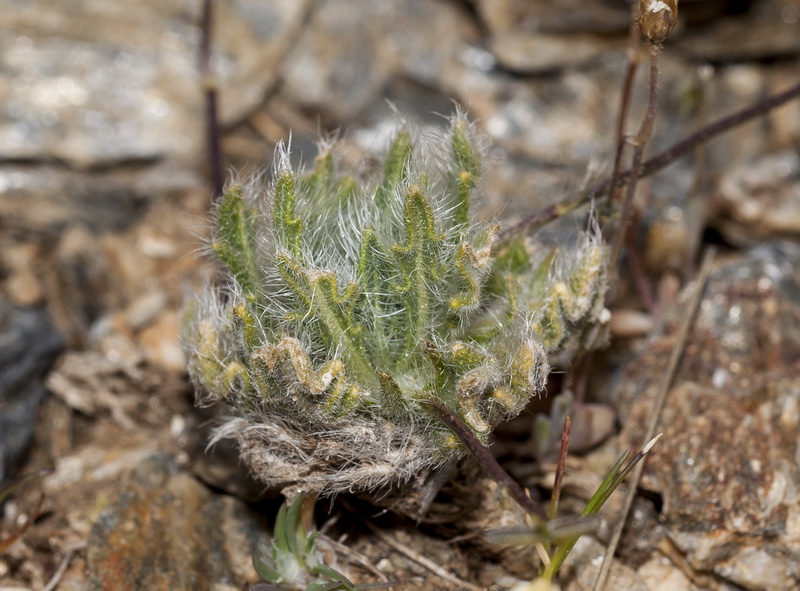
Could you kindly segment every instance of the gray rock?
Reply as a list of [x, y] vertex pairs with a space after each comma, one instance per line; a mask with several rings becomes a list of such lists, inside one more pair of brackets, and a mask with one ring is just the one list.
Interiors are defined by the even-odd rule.
[[[165, 157], [185, 157], [202, 148], [204, 133], [202, 85], [198, 71], [199, 16], [196, 3], [188, 5], [180, 0], [138, 2], [121, 4], [99, 1], [79, 2], [34, 0], [26, 3], [4, 0], [0, 4], [5, 21], [0, 40], [0, 157], [17, 160], [59, 160], [75, 166], [88, 167], [123, 161], [149, 161]], [[216, 69], [222, 93], [222, 122], [236, 121], [261, 100], [273, 81], [294, 28], [301, 22], [307, 2], [288, 1], [267, 3], [244, 0], [220, 4], [215, 25]]]
[[[665, 434], [650, 454], [643, 486], [664, 496], [662, 519], [668, 536], [695, 570], [711, 572], [740, 588], [757, 591], [777, 591], [800, 586], [800, 566], [795, 558], [800, 550], [800, 470], [798, 466], [800, 431], [800, 383], [797, 378], [800, 367], [800, 282], [795, 270], [800, 263], [800, 245], [773, 241], [720, 265], [709, 278], [673, 389], [668, 394], [658, 430]], [[630, 409], [624, 421], [623, 439], [638, 446], [674, 339], [681, 307], [666, 313], [663, 332], [654, 338], [630, 366], [619, 391], [619, 409]]]
[[611, 49], [624, 47], [630, 12], [623, 7], [612, 7], [600, 2], [549, 1], [517, 2], [509, 0], [480, 0], [477, 4], [478, 12], [491, 33], [489, 45], [492, 52], [502, 66], [512, 71], [530, 74], [551, 72], [587, 64]]
[[124, 229], [136, 220], [146, 205], [150, 194], [141, 183], [141, 170], [135, 173], [115, 172], [87, 174], [50, 167], [34, 167], [22, 165], [9, 164], [0, 166], [0, 217], [4, 226], [32, 231], [56, 234], [68, 224], [75, 223], [95, 231], [111, 231]]
[[284, 94], [301, 107], [334, 124], [349, 123], [374, 102], [381, 102], [381, 91], [392, 77], [407, 78], [421, 84], [436, 86], [452, 85], [465, 69], [459, 59], [459, 50], [467, 43], [477, 38], [477, 32], [464, 13], [451, 4], [414, 0], [406, 2], [394, 2], [390, 0], [330, 0], [319, 5], [299, 40], [288, 54], [284, 72]]
[[[749, 2], [752, 6], [748, 13], [734, 18], [719, 18], [719, 12], [723, 12], [725, 2], [710, 2], [706, 0], [694, 0], [681, 5], [681, 10], [687, 17], [691, 16], [693, 8], [697, 21], [706, 20], [715, 21], [713, 29], [701, 28], [687, 31], [676, 46], [676, 50], [686, 54], [695, 61], [718, 62], [728, 63], [738, 61], [783, 58], [800, 55], [800, 35], [798, 31], [798, 6], [778, 0], [760, 0]], [[718, 14], [702, 15], [703, 11], [716, 4]], [[727, 4], [749, 4], [740, 2]]]
[[800, 156], [793, 150], [761, 157], [755, 163], [735, 168], [725, 172], [711, 203], [715, 225], [732, 244], [746, 244], [761, 240], [800, 235]]
[[514, 0], [477, 0], [476, 7], [481, 19], [492, 34], [500, 35], [510, 30], [515, 29], [531, 32], [536, 31], [567, 36], [577, 33], [613, 34], [624, 35], [628, 28], [630, 19], [630, 11], [623, 2], [584, 2], [580, 0], [529, 0], [525, 2]]
[[595, 59], [604, 52], [624, 47], [624, 43], [619, 40], [614, 42], [585, 35], [571, 36], [551, 35], [539, 33], [509, 32], [492, 40], [490, 47], [497, 60], [506, 68], [512, 71], [531, 74], [544, 73], [582, 66]]
[[13, 471], [28, 449], [36, 424], [38, 408], [45, 394], [43, 380], [53, 362], [64, 347], [63, 337], [52, 325], [46, 310], [41, 308], [18, 309], [9, 306], [4, 299], [0, 299], [0, 435], [0, 486], [13, 475]]

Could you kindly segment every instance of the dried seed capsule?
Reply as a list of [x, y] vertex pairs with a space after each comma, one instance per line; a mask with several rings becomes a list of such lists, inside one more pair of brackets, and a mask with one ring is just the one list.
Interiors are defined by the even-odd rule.
[[648, 39], [651, 43], [659, 43], [663, 42], [676, 25], [678, 12], [678, 0], [640, 0], [639, 5], [639, 25], [642, 35]]

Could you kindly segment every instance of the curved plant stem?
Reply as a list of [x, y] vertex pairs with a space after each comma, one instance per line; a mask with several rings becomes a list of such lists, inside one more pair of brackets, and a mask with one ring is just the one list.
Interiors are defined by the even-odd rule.
[[[768, 97], [751, 106], [731, 114], [712, 123], [653, 157], [643, 162], [638, 172], [637, 178], [646, 177], [662, 169], [714, 137], [730, 130], [772, 110], [800, 96], [800, 81], [797, 84], [780, 93]], [[529, 216], [501, 233], [494, 249], [499, 250], [519, 236], [529, 233], [595, 199], [605, 197], [611, 189], [626, 184], [632, 173], [630, 169], [620, 174], [616, 182], [609, 178], [596, 184], [574, 197], [549, 206], [542, 210]]]
[[782, 92], [766, 98], [751, 106], [731, 114], [712, 123], [655, 156], [644, 162], [640, 171], [639, 177], [647, 176], [665, 167], [715, 136], [730, 130], [756, 117], [765, 114], [775, 108], [800, 96], [800, 81], [793, 86]]
[[499, 464], [487, 449], [477, 438], [462, 420], [437, 399], [430, 399], [424, 402], [425, 406], [455, 434], [468, 450], [489, 472], [492, 478], [499, 484], [505, 486], [520, 505], [533, 516], [539, 518], [544, 521], [548, 521], [548, 515]]

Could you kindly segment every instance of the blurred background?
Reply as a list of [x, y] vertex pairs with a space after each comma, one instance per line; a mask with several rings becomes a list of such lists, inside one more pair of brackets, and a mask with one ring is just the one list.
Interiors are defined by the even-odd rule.
[[[168, 557], [148, 571], [173, 582], [171, 588], [237, 588], [252, 575], [248, 555], [264, 524], [228, 492], [251, 501], [263, 492], [241, 478], [234, 456], [215, 463], [202, 458], [209, 415], [193, 409], [178, 333], [182, 300], [211, 270], [200, 256], [211, 192], [200, 54], [201, 0], [0, 0], [0, 393], [0, 482], [41, 467], [56, 467], [40, 484], [46, 494], [45, 517], [0, 559], [0, 581], [15, 588], [42, 588], [64, 564], [58, 589], [156, 588], [152, 578], [133, 583], [118, 572], [144, 572], [148, 554]], [[368, 166], [402, 122], [422, 130], [441, 127], [459, 105], [491, 142], [482, 215], [512, 222], [577, 192], [585, 178], [598, 179], [610, 173], [631, 13], [629, 2], [620, 0], [229, 0], [214, 2], [211, 70], [219, 92], [221, 144], [226, 177], [270, 168], [276, 143], [290, 140], [295, 162], [312, 161], [319, 140], [338, 137], [355, 166]], [[733, 249], [800, 234], [800, 106], [796, 101], [707, 144], [699, 177], [694, 159], [686, 158], [644, 183], [650, 204], [638, 213], [643, 248], [653, 249], [648, 274], [685, 269], [686, 228], [697, 227], [706, 239]], [[800, 66], [800, 0], [681, 0], [679, 26], [667, 40], [660, 63], [660, 108], [649, 155], [658, 152], [710, 121], [797, 83]], [[3, 532], [29, 519], [36, 493], [5, 504]], [[572, 217], [538, 236], [550, 244], [571, 239], [582, 222]], [[635, 81], [629, 129], [637, 129], [646, 90], [646, 66]], [[152, 523], [163, 534], [119, 540], [121, 523]], [[465, 555], [442, 557], [452, 569], [487, 584], [494, 574], [476, 574]], [[699, 185], [707, 200], [701, 219], [686, 220], [687, 204]], [[193, 511], [171, 511], [175, 499]]]

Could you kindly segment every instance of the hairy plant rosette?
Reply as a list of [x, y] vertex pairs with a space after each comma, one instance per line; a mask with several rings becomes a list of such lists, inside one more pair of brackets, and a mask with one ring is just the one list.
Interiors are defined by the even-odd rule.
[[436, 399], [456, 414], [484, 442], [499, 421], [518, 415], [532, 396], [542, 393], [549, 369], [548, 354], [591, 347], [602, 341], [607, 255], [596, 231], [587, 233], [578, 244], [557, 253], [522, 239], [500, 246], [497, 225], [476, 222], [470, 215], [480, 195], [484, 145], [464, 116], [458, 112], [445, 132], [417, 138], [405, 131], [399, 132], [386, 153], [383, 169], [375, 178], [364, 178], [339, 170], [336, 145], [324, 144], [311, 172], [292, 171], [286, 148], [279, 148], [272, 180], [260, 177], [229, 185], [216, 210], [214, 233], [207, 250], [225, 266], [226, 278], [217, 285], [208, 285], [186, 306], [183, 335], [191, 376], [204, 403], [224, 401], [232, 415], [216, 432], [216, 438], [232, 437], [255, 476], [269, 486], [293, 486], [307, 492], [378, 491], [393, 485], [417, 481], [444, 463], [465, 453], [458, 439], [426, 409], [425, 401]]

